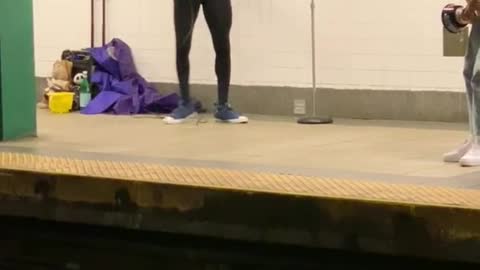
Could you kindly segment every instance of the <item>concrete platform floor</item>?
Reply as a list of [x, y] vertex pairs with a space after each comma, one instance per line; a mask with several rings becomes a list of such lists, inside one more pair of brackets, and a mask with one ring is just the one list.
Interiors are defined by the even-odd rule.
[[85, 116], [78, 114], [55, 115], [41, 109], [38, 113], [38, 137], [0, 144], [0, 150], [7, 151], [30, 152], [59, 156], [112, 160], [149, 162], [180, 165], [235, 169], [352, 179], [363, 179], [369, 181], [382, 181], [480, 189], [480, 168], [462, 168], [455, 164], [443, 164], [441, 154], [460, 144], [467, 136], [465, 124], [384, 121], [348, 120], [336, 119], [335, 125], [319, 126], [303, 126], [295, 123], [295, 119], [253, 116], [249, 125], [228, 125], [216, 123], [209, 115], [202, 116], [200, 123], [194, 121], [176, 126], [165, 126], [158, 116]]

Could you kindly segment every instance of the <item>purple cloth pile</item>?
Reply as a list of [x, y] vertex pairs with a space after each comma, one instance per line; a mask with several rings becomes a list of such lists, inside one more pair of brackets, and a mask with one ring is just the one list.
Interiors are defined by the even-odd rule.
[[173, 94], [162, 96], [137, 72], [130, 47], [124, 42], [118, 39], [114, 39], [108, 44], [102, 47], [97, 48], [93, 48], [89, 51], [95, 61], [96, 68], [91, 78], [91, 83], [101, 90], [99, 93], [81, 113], [92, 115], [92, 114], [111, 113], [121, 115], [156, 113], [169, 113], [177, 106], [179, 99], [177, 94]]

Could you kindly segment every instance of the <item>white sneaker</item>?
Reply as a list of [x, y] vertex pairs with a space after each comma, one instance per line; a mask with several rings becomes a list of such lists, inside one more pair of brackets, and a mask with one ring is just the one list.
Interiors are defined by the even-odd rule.
[[473, 167], [480, 166], [480, 145], [476, 144], [473, 144], [469, 150], [459, 161], [461, 166], [466, 167]]
[[444, 154], [443, 158], [444, 162], [452, 163], [456, 163], [460, 161], [463, 156], [472, 148], [472, 139], [468, 139], [470, 140], [465, 141], [462, 145], [458, 147], [454, 150], [445, 154]]

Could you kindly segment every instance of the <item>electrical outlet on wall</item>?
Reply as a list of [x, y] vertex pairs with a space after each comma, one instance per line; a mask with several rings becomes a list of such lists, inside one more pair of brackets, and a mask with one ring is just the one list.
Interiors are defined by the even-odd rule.
[[305, 115], [306, 113], [306, 100], [304, 99], [295, 99], [294, 102], [294, 114], [297, 115]]

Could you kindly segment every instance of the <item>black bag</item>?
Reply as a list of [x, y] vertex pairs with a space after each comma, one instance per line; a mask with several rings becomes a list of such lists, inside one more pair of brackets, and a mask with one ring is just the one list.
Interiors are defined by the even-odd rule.
[[67, 60], [73, 63], [72, 72], [72, 76], [71, 81], [73, 82], [76, 75], [85, 71], [87, 71], [88, 75], [88, 79], [90, 83], [90, 87], [92, 96], [93, 99], [97, 95], [99, 91], [97, 87], [91, 84], [91, 77], [95, 69], [94, 60], [91, 55], [89, 51], [83, 50], [78, 51], [70, 50], [63, 51], [61, 56], [62, 60]]
[[94, 63], [92, 58], [89, 52], [87, 51], [76, 51], [66, 50], [62, 52], [62, 60], [67, 60], [73, 63], [72, 72], [72, 81], [75, 76], [80, 73], [87, 71], [90, 77], [94, 70]]

